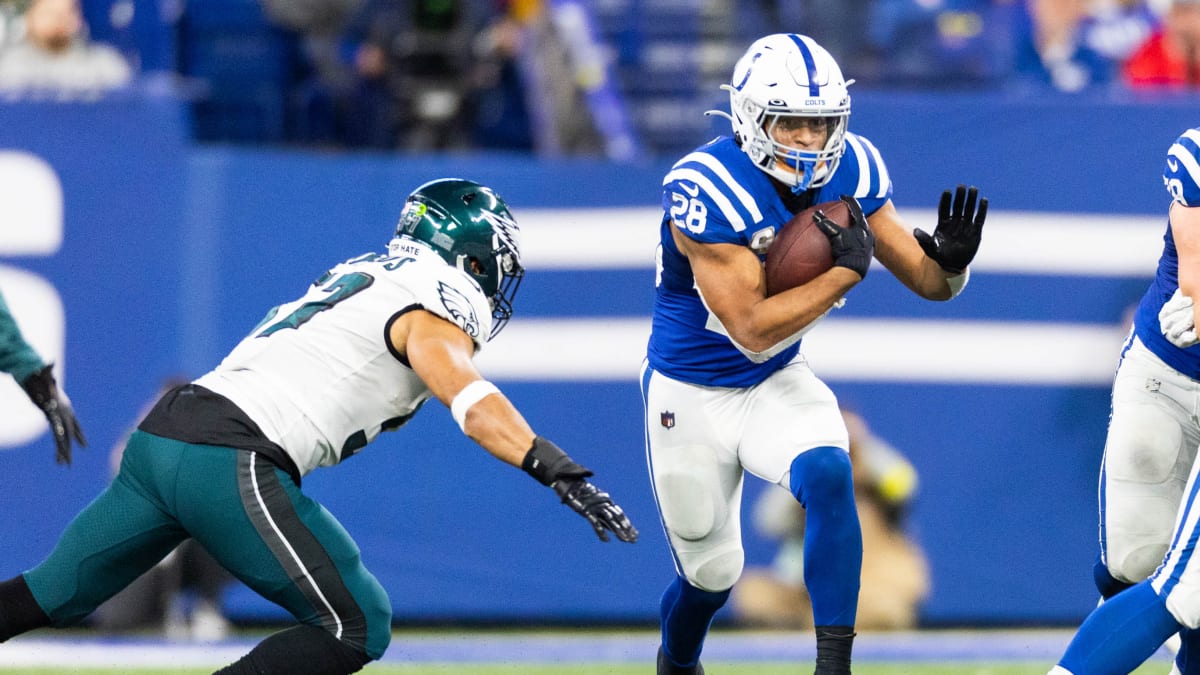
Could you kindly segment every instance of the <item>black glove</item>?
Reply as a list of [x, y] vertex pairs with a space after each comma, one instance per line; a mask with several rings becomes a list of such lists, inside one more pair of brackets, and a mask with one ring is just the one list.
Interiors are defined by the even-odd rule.
[[590, 522], [600, 540], [609, 541], [608, 531], [612, 531], [622, 541], [632, 543], [637, 540], [638, 533], [620, 507], [615, 504], [607, 493], [601, 491], [585, 479], [593, 475], [591, 471], [576, 463], [553, 443], [538, 436], [522, 462], [522, 469], [543, 484], [552, 488], [563, 502]]
[[875, 240], [860, 206], [855, 198], [850, 196], [841, 196], [842, 201], [847, 204], [852, 221], [849, 227], [843, 228], [831, 220], [820, 209], [815, 213], [814, 220], [817, 225], [829, 239], [835, 266], [842, 266], [858, 273], [861, 278], [865, 278], [873, 256]]
[[609, 541], [608, 531], [612, 531], [619, 540], [629, 543], [635, 543], [638, 537], [638, 532], [619, 506], [615, 504], [607, 493], [601, 491], [591, 483], [581, 478], [570, 478], [557, 481], [551, 485], [562, 501], [590, 522], [597, 536], [604, 542]]
[[952, 207], [950, 190], [944, 191], [940, 201], [937, 225], [932, 236], [918, 228], [912, 232], [927, 256], [935, 261], [947, 272], [961, 274], [975, 257], [980, 244], [982, 228], [986, 217], [988, 202], [987, 198], [978, 198], [978, 189], [972, 185], [969, 189], [959, 184], [954, 193]]
[[70, 465], [72, 457], [72, 439], [82, 447], [86, 447], [86, 441], [69, 403], [61, 396], [55, 379], [52, 373], [52, 365], [48, 365], [26, 378], [20, 385], [35, 405], [45, 414], [55, 437], [56, 449], [56, 463]]

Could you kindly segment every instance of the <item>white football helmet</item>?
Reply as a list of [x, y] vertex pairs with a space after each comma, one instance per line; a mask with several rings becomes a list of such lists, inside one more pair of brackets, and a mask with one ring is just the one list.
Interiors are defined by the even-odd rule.
[[[808, 36], [796, 34], [773, 34], [755, 41], [735, 65], [731, 84], [721, 86], [730, 92], [730, 115], [717, 110], [711, 112], [730, 118], [733, 131], [743, 149], [758, 167], [798, 192], [823, 185], [830, 179], [842, 156], [850, 109], [849, 82], [845, 80], [840, 68], [829, 52]], [[772, 132], [777, 125], [812, 124], [814, 119], [824, 120], [827, 139], [823, 147], [814, 151], [782, 144], [774, 139]]]

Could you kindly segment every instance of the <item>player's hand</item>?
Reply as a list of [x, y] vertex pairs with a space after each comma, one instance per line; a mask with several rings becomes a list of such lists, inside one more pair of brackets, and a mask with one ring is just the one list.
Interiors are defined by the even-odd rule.
[[585, 479], [579, 478], [569, 478], [557, 481], [551, 485], [562, 501], [590, 522], [597, 536], [604, 542], [608, 542], [610, 530], [619, 540], [629, 543], [635, 543], [638, 537], [638, 532], [620, 507], [614, 503], [608, 494], [601, 491]]
[[30, 399], [46, 416], [55, 438], [56, 448], [56, 463], [70, 465], [72, 457], [72, 439], [82, 447], [86, 447], [86, 441], [68, 400], [60, 392], [52, 372], [52, 365], [47, 365], [24, 380], [21, 385]]
[[1177, 289], [1168, 301], [1164, 304], [1159, 313], [1160, 330], [1170, 343], [1181, 348], [1186, 348], [1200, 343], [1200, 339], [1197, 335], [1194, 314], [1194, 302], [1191, 297], [1183, 295], [1181, 289]]
[[843, 229], [819, 210], [815, 213], [814, 222], [829, 239], [835, 266], [845, 267], [859, 274], [860, 278], [865, 278], [873, 256], [875, 237], [868, 225], [860, 206], [855, 198], [843, 195], [842, 199], [848, 206], [852, 221], [849, 227]]
[[949, 190], [943, 192], [939, 206], [938, 222], [932, 235], [918, 228], [912, 232], [927, 256], [935, 261], [946, 271], [955, 274], [961, 274], [975, 257], [980, 244], [982, 228], [987, 214], [988, 199], [978, 197], [978, 188], [959, 185], [954, 192], [953, 201]]

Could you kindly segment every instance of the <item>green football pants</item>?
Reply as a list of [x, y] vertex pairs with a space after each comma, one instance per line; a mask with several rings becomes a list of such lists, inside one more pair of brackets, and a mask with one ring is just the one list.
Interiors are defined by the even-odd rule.
[[57, 627], [78, 622], [150, 568], [190, 535], [248, 587], [291, 612], [300, 622], [325, 629], [347, 645], [377, 660], [390, 641], [391, 607], [384, 589], [363, 565], [357, 545], [330, 512], [300, 491], [288, 474], [257, 453], [222, 447], [190, 444], [137, 431], [129, 439], [118, 474], [108, 488], [78, 514], [68, 526], [48, 558], [23, 575], [36, 600]]

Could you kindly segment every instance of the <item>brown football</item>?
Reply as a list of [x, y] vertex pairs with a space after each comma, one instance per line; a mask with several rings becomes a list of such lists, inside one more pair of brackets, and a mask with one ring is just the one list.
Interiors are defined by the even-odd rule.
[[820, 209], [831, 221], [844, 228], [851, 225], [851, 215], [845, 202], [837, 200], [814, 205], [800, 212], [782, 226], [766, 254], [765, 267], [766, 292], [768, 296], [805, 284], [831, 268], [833, 261], [829, 239], [814, 222], [814, 213]]

